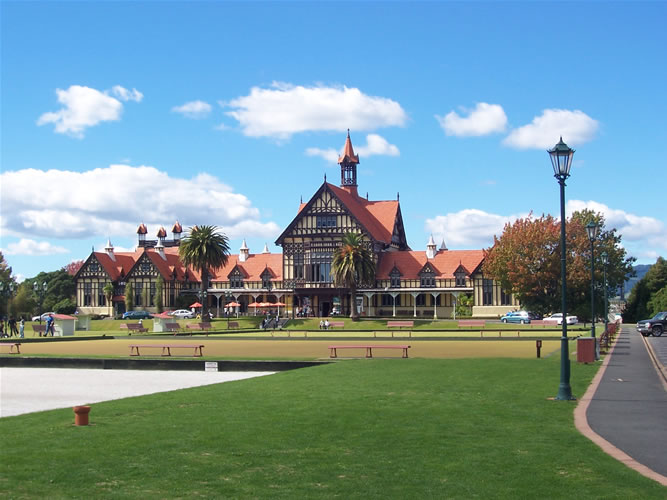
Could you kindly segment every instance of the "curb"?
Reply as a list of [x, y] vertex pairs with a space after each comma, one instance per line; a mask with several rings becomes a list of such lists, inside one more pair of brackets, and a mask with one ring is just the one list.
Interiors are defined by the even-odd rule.
[[[586, 392], [581, 398], [574, 412], [574, 418], [575, 426], [579, 432], [600, 447], [607, 454], [648, 478], [656, 481], [662, 485], [667, 487], [667, 477], [654, 471], [648, 467], [640, 463], [593, 431], [589, 424], [586, 416], [588, 407], [595, 394], [613, 354], [617, 342], [620, 337], [620, 334], [616, 339], [612, 348], [605, 358], [600, 368], [591, 383]], [[667, 383], [663, 379], [663, 384]]]

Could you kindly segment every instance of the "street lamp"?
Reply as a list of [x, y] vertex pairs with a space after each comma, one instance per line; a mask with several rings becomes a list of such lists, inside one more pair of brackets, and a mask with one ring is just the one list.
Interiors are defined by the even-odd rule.
[[[201, 318], [203, 322], [204, 320], [204, 312], [208, 313], [207, 300], [207, 290], [199, 290], [197, 293], [198, 298], [202, 305]], [[208, 320], [209, 318], [205, 319]]]
[[232, 296], [232, 295], [231, 291], [226, 291], [225, 294], [225, 308], [227, 320], [227, 329], [229, 329], [229, 322], [230, 312], [228, 307], [227, 304], [229, 304], [231, 300]]
[[565, 180], [569, 177], [573, 155], [575, 151], [567, 146], [563, 141], [561, 136], [559, 143], [555, 145], [553, 149], [546, 151], [549, 153], [554, 172], [554, 177], [557, 179], [560, 186], [560, 201], [561, 239], [560, 243], [561, 251], [561, 301], [562, 323], [561, 352], [561, 368], [559, 390], [555, 400], [571, 400], [575, 399], [571, 392], [570, 379], [570, 364], [568, 348], [566, 305], [566, 231], [565, 226], [566, 222], [565, 217]]
[[41, 288], [37, 282], [33, 282], [33, 290], [37, 295], [39, 299], [39, 322], [41, 325], [42, 319], [41, 315], [42, 309], [43, 300], [48, 288], [47, 281], [43, 281]]
[[603, 274], [604, 292], [604, 324], [605, 332], [607, 331], [608, 323], [608, 308], [607, 285], [607, 275], [608, 255], [606, 251], [603, 251], [601, 255], [603, 264], [604, 276]]
[[[586, 229], [591, 246], [591, 265], [590, 263], [591, 271], [591, 337], [595, 340], [596, 335], [595, 328], [596, 321], [595, 320], [595, 305], [594, 292], [595, 288], [594, 269], [594, 243], [598, 235], [600, 227], [592, 221], [587, 224]], [[595, 343], [595, 359], [599, 360], [599, 349], [596, 341], [594, 340]]]

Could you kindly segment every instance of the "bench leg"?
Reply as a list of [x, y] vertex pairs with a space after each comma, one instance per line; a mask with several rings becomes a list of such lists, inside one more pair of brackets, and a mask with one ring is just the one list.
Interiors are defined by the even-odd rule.
[[367, 347], [366, 350], [366, 358], [372, 358], [372, 349], [371, 347]]
[[404, 348], [403, 351], [403, 358], [408, 358], [408, 348]]
[[335, 358], [337, 357], [337, 353], [336, 348], [331, 348], [330, 351], [330, 358]]

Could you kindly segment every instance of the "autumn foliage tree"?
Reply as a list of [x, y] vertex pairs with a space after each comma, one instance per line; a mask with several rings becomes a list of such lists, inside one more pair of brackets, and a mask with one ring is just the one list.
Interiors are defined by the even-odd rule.
[[[494, 244], [487, 252], [483, 268], [484, 274], [498, 281], [503, 289], [514, 294], [525, 308], [544, 314], [559, 311], [561, 304], [561, 284], [560, 221], [549, 215], [536, 218], [530, 216], [506, 225], [501, 236], [494, 238]], [[590, 301], [591, 285], [590, 266], [591, 260], [590, 243], [585, 227], [591, 221], [601, 226], [598, 238], [594, 241], [596, 310], [601, 312], [604, 294], [602, 252], [608, 253], [607, 279], [608, 295], [613, 296], [616, 289], [632, 272], [633, 258], [626, 257], [626, 251], [620, 246], [621, 240], [615, 229], [605, 229], [604, 215], [588, 210], [576, 212], [566, 221], [567, 305], [568, 313], [574, 314], [585, 320], [590, 320]]]

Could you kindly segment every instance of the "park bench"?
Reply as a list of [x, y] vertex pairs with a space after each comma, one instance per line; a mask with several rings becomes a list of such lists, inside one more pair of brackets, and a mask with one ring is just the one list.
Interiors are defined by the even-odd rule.
[[173, 322], [171, 323], [165, 323], [164, 327], [166, 331], [173, 332], [174, 332], [174, 335], [182, 329], [181, 325], [179, 323]]
[[192, 357], [200, 357], [203, 355], [202, 350], [204, 346], [203, 344], [196, 345], [174, 344], [134, 344], [129, 346], [130, 350], [130, 356], [141, 356], [140, 349], [161, 349], [161, 356], [171, 356], [171, 349], [177, 349], [181, 348], [186, 349], [193, 349]]
[[387, 328], [400, 328], [402, 329], [404, 327], [413, 328], [414, 324], [414, 321], [410, 320], [395, 320], [391, 321], [387, 321]]
[[144, 327], [141, 324], [137, 323], [123, 323], [118, 327], [121, 329], [126, 329], [130, 332], [148, 332], [148, 329]]
[[336, 358], [338, 349], [366, 349], [366, 358], [372, 358], [372, 349], [402, 349], [403, 353], [402, 358], [408, 358], [408, 349], [412, 346], [408, 345], [332, 345], [328, 347], [330, 351], [330, 358]]
[[32, 334], [38, 333], [40, 337], [41, 336], [45, 333], [46, 325], [44, 324], [33, 324], [31, 326], [34, 333]]
[[0, 347], [8, 346], [9, 348], [9, 354], [20, 354], [20, 343], [8, 343], [4, 342], [6, 343], [0, 343]]
[[344, 325], [345, 327], [344, 321], [330, 321], [329, 324], [329, 328], [335, 328], [333, 327], [344, 328]]
[[486, 325], [486, 321], [484, 320], [475, 320], [467, 319], [465, 320], [458, 320], [458, 327], [460, 328], [465, 326], [466, 327], [485, 327]]
[[209, 331], [212, 327], [211, 323], [207, 322], [200, 322], [198, 323], [188, 323], [186, 326], [187, 329], [194, 330], [206, 331], [206, 332], [208, 336], [208, 329]]
[[239, 328], [239, 323], [234, 321], [230, 321], [229, 323], [228, 321], [228, 329], [237, 328]]

